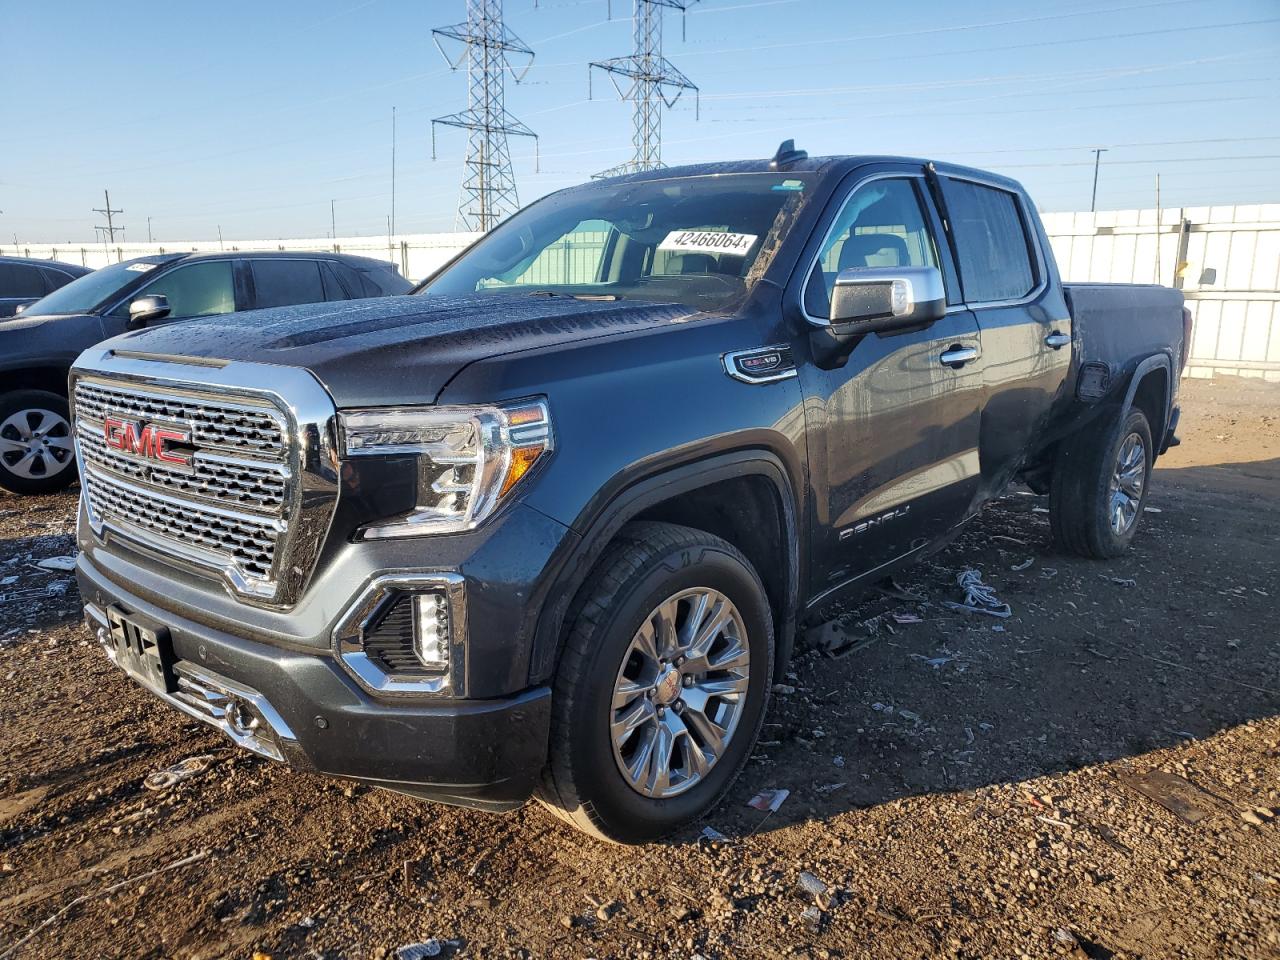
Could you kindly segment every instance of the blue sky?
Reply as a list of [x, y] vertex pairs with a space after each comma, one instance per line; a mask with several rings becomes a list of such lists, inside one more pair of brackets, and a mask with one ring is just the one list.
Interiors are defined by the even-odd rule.
[[[664, 160], [669, 163], [769, 155], [789, 135], [812, 154], [882, 152], [950, 159], [1000, 171], [1024, 181], [1043, 210], [1089, 209], [1093, 146], [1106, 146], [1098, 193], [1099, 209], [1153, 206], [1155, 173], [1160, 172], [1165, 206], [1280, 201], [1280, 4], [1273, 0], [1070, 0], [1031, 6], [1020, 0], [878, 4], [831, 0], [703, 0], [689, 8], [683, 41], [679, 14], [667, 14], [665, 52], [701, 89], [699, 116], [690, 97], [664, 116]], [[430, 119], [465, 106], [465, 74], [450, 72], [431, 40], [431, 28], [464, 20], [464, 0], [221, 0], [217, 3], [0, 0], [5, 69], [0, 85], [0, 240], [89, 241], [106, 186], [132, 241], [145, 239], [148, 215], [156, 239], [241, 238], [324, 236], [334, 199], [338, 236], [384, 233], [390, 205], [391, 109], [398, 117], [397, 229], [402, 233], [453, 229], [466, 133], [441, 129], [436, 162], [431, 159]], [[630, 52], [629, 1], [586, 0], [505, 0], [507, 25], [537, 51], [525, 83], [507, 87], [507, 107], [540, 135], [540, 169], [528, 140], [511, 141], [521, 198], [524, 203], [629, 158], [631, 111], [600, 76], [587, 100], [587, 62]]]

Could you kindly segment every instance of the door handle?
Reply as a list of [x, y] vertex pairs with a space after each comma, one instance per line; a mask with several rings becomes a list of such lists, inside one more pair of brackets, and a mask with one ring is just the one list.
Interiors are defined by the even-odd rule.
[[952, 346], [939, 357], [939, 362], [945, 366], [956, 368], [962, 367], [966, 363], [976, 359], [978, 355], [977, 349], [969, 347]]
[[1071, 343], [1071, 335], [1055, 331], [1046, 336], [1044, 341], [1045, 345], [1056, 350]]

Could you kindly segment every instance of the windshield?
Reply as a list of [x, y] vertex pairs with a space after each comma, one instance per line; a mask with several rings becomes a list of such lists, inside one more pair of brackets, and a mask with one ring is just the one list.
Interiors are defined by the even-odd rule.
[[728, 310], [743, 300], [771, 254], [756, 267], [767, 244], [775, 250], [812, 180], [806, 174], [756, 173], [700, 176], [636, 182], [594, 184], [557, 193], [522, 211], [495, 229], [418, 292], [427, 295], [487, 294], [491, 295], [534, 294], [681, 303], [701, 311]]
[[120, 295], [129, 287], [140, 282], [155, 269], [174, 257], [147, 257], [107, 266], [78, 278], [31, 305], [23, 312], [22, 317], [45, 315], [89, 313]]

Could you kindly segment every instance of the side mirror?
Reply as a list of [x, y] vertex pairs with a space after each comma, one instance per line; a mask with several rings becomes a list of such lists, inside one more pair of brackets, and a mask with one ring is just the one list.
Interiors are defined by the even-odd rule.
[[170, 308], [166, 295], [146, 295], [133, 300], [129, 306], [129, 324], [130, 330], [140, 328], [153, 321], [165, 318], [170, 314]]
[[946, 310], [946, 296], [941, 274], [936, 267], [881, 267], [849, 268], [839, 271], [831, 298], [830, 322], [834, 333], [845, 336], [896, 329], [930, 323], [944, 317]]

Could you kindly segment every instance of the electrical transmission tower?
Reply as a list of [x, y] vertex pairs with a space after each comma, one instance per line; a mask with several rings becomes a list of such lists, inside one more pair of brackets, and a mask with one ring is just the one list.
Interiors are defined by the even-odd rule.
[[634, 0], [633, 26], [634, 53], [628, 56], [590, 63], [589, 70], [600, 69], [607, 73], [620, 97], [633, 102], [633, 159], [595, 175], [605, 177], [664, 167], [661, 157], [661, 112], [663, 107], [672, 108], [685, 91], [692, 90], [697, 96], [698, 88], [662, 54], [662, 20], [665, 7], [683, 12], [698, 0]]
[[[507, 141], [508, 136], [532, 137], [537, 145], [537, 135], [507, 111], [504, 100], [504, 73], [508, 71], [517, 83], [523, 79], [533, 61], [534, 51], [504, 26], [501, 0], [467, 0], [467, 22], [433, 30], [433, 41], [451, 67], [458, 70], [465, 60], [469, 86], [467, 110], [432, 120], [432, 154], [434, 160], [436, 124], [461, 128], [468, 131], [466, 166], [457, 220], [459, 225], [471, 230], [486, 231], [520, 207]], [[456, 59], [448, 57], [441, 39], [461, 42], [464, 48]], [[528, 57], [519, 69], [513, 64], [512, 57]]]

